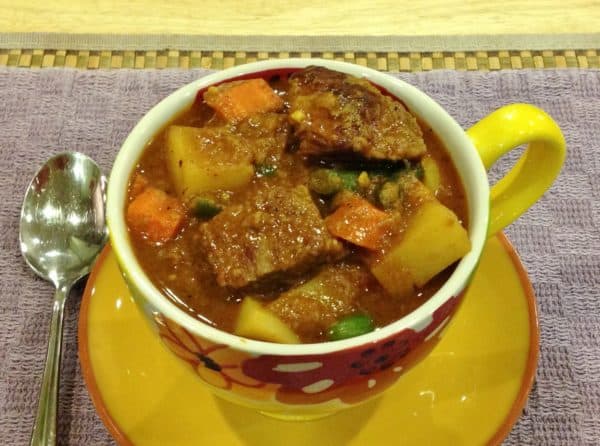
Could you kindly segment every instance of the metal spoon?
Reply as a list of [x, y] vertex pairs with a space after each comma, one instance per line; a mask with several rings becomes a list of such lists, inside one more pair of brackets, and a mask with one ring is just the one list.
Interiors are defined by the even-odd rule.
[[54, 445], [56, 441], [56, 416], [64, 305], [72, 286], [80, 279], [89, 273], [91, 266], [107, 239], [105, 220], [105, 179], [96, 163], [85, 155], [73, 151], [53, 156], [37, 173], [29, 185], [22, 207], [20, 226], [20, 244], [22, 253], [28, 265], [41, 277], [52, 282], [56, 287], [46, 363], [40, 392], [38, 410], [30, 445]]

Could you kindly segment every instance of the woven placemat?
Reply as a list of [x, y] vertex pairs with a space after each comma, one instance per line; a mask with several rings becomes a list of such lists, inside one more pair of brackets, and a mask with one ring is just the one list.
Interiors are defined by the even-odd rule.
[[43, 68], [52, 67], [90, 69], [113, 69], [126, 68], [137, 69], [192, 68], [221, 69], [258, 60], [296, 57], [333, 59], [354, 63], [383, 71], [396, 72], [415, 72], [445, 69], [475, 71], [493, 71], [506, 69], [587, 68], [600, 68], [600, 51], [596, 49], [568, 50], [525, 50], [426, 52], [332, 52], [322, 51], [300, 52], [222, 51], [148, 50], [81, 50], [49, 49], [6, 49], [0, 49], [0, 66], [31, 68]]

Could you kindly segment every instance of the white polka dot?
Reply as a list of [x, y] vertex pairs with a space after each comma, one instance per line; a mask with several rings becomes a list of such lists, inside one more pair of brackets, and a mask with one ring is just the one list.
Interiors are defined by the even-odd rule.
[[396, 366], [398, 367], [395, 367], [394, 366], [393, 371], [397, 373], [401, 372], [403, 368], [400, 366]]
[[271, 370], [275, 371], [289, 373], [301, 372], [313, 370], [317, 369], [322, 367], [322, 363], [318, 362], [308, 362], [304, 363], [279, 364]]
[[303, 392], [311, 394], [314, 393], [318, 393], [325, 390], [330, 387], [334, 384], [334, 381], [330, 379], [324, 379], [304, 387], [302, 389]]
[[367, 385], [368, 383], [368, 388], [373, 388], [376, 384], [376, 380], [374, 379], [369, 379]]

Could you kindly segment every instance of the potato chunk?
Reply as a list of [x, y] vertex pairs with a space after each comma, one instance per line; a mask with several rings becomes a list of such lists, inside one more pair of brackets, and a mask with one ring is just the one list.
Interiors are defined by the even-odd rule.
[[371, 271], [389, 293], [397, 297], [403, 297], [412, 293], [415, 287], [423, 287], [429, 280], [469, 252], [471, 247], [467, 231], [462, 226], [457, 216], [448, 208], [435, 199], [429, 199], [423, 201], [419, 207], [410, 215], [406, 228], [399, 239], [382, 258], [377, 259], [371, 266]]
[[242, 302], [236, 326], [234, 331], [236, 335], [269, 342], [291, 344], [300, 343], [300, 340], [296, 333], [272, 312], [268, 309], [262, 306], [260, 302], [250, 297], [246, 297]]
[[252, 180], [254, 173], [254, 168], [251, 162], [252, 156], [244, 147], [240, 147], [238, 140], [225, 134], [219, 129], [186, 127], [173, 125], [167, 129], [167, 155], [169, 172], [178, 193], [184, 200], [188, 200], [205, 192], [219, 190], [233, 190], [241, 188]]
[[435, 194], [441, 185], [441, 176], [438, 165], [434, 159], [430, 156], [425, 156], [421, 161], [424, 173], [424, 184]]
[[394, 254], [394, 250], [377, 262], [371, 265], [371, 272], [391, 296], [400, 298], [410, 296], [414, 291], [415, 286], [413, 278], [400, 262], [400, 260]]

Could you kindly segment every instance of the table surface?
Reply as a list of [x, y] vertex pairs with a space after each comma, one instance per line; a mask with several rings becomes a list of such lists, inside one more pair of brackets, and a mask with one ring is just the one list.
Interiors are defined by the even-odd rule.
[[514, 34], [529, 33], [545, 34], [580, 33], [597, 33], [600, 20], [600, 2], [585, 0], [558, 1], [554, 0], [505, 0], [501, 2], [452, 0], [425, 0], [421, 1], [389, 0], [368, 0], [336, 1], [306, 0], [299, 2], [292, 0], [221, 0], [217, 2], [146, 0], [117, 1], [113, 0], [32, 0], [25, 2], [10, 0], [0, 0], [0, 30], [7, 32], [115, 33], [126, 34], [165, 33], [223, 35], [409, 35]]

